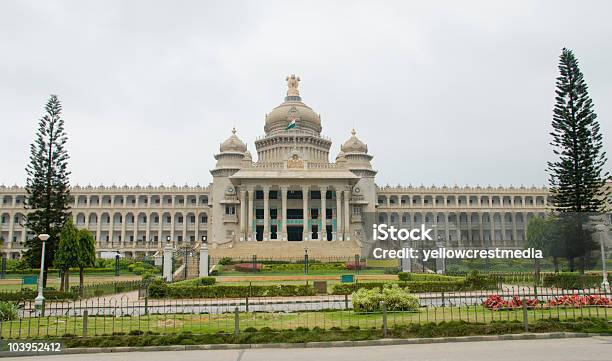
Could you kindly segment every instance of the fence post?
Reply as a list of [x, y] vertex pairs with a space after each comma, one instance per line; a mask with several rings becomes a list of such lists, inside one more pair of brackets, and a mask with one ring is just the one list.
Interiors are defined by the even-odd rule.
[[383, 316], [383, 337], [387, 337], [388, 332], [387, 315], [387, 307], [385, 302], [383, 301], [381, 301]]
[[88, 329], [88, 310], [84, 310], [83, 313], [83, 337], [87, 337]]
[[528, 314], [526, 298], [523, 298], [522, 300], [523, 316], [524, 328], [525, 332], [529, 332], [528, 318]]
[[148, 307], [148, 291], [144, 298], [144, 314], [147, 315], [149, 314]]
[[247, 294], [246, 299], [246, 303], [245, 301], [246, 308], [246, 312], [249, 312], [249, 297]]
[[239, 308], [237, 307], [235, 307], [235, 311], [234, 312], [235, 316], [234, 321], [234, 336], [237, 336], [239, 333]]
[[346, 294], [344, 295], [345, 301], [344, 299], [345, 303], [345, 310], [348, 310], [349, 309], [348, 302], [348, 294]]

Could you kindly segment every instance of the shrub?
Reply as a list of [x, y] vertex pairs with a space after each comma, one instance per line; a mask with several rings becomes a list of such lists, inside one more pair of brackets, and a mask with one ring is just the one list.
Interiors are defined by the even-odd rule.
[[171, 285], [172, 287], [179, 286], [206, 286], [213, 285], [216, 283], [216, 279], [213, 277], [203, 277], [199, 278], [181, 281], [176, 282]]
[[155, 281], [149, 287], [149, 296], [153, 298], [225, 298], [265, 297], [288, 296], [308, 296], [316, 294], [314, 287], [311, 285], [276, 285], [254, 286], [223, 286], [219, 285], [205, 286], [186, 286], [173, 284], [168, 285], [160, 281]]
[[[262, 270], [264, 272], [302, 272], [304, 268], [304, 263], [271, 263], [265, 265]], [[309, 271], [339, 271], [346, 270], [345, 264], [337, 262], [335, 263], [331, 263], [309, 262]]]
[[465, 281], [466, 288], [477, 290], [486, 290], [497, 289], [498, 283], [498, 276], [494, 275], [484, 275], [480, 274], [477, 270], [473, 270], [465, 277]]
[[228, 265], [232, 264], [232, 258], [230, 257], [224, 257], [217, 263], [220, 265]]
[[[23, 290], [12, 292], [0, 292], [0, 301], [10, 301], [17, 302], [25, 300], [34, 300], [37, 295], [37, 291], [33, 289], [21, 289]], [[44, 296], [46, 300], [72, 300], [77, 298], [77, 294], [73, 292], [66, 292], [58, 291], [50, 289], [45, 289]]]
[[413, 311], [418, 310], [420, 306], [417, 298], [409, 293], [407, 290], [402, 289], [397, 285], [395, 284], [389, 287], [385, 287], [381, 290], [377, 288], [373, 289], [367, 289], [363, 288], [354, 293], [352, 296], [353, 307], [356, 312], [374, 312], [382, 310], [381, 302], [384, 301], [388, 311]]
[[578, 273], [562, 272], [563, 273], [549, 274], [545, 275], [543, 281], [543, 287], [555, 287], [565, 289], [574, 289], [597, 288], [601, 281], [601, 276], [597, 274], [586, 274], [582, 275]]
[[157, 278], [157, 272], [150, 270], [148, 270], [141, 274], [142, 280], [144, 282], [148, 282], [152, 281]]
[[[480, 290], [481, 288], [466, 284], [465, 281], [460, 278], [458, 280], [442, 281], [415, 281], [395, 282], [398, 286], [409, 289], [409, 291], [414, 293], [433, 292], [450, 292], [474, 289]], [[345, 294], [350, 294], [362, 288], [369, 289], [381, 289], [386, 286], [394, 284], [390, 282], [366, 282], [362, 283], [350, 283], [336, 284], [332, 286], [332, 294], [344, 295]]]
[[149, 285], [148, 289], [148, 293], [149, 297], [154, 298], [164, 298], [167, 296], [168, 292], [168, 285], [161, 279], [156, 279]]
[[0, 301], [0, 321], [9, 321], [13, 320], [18, 319], [19, 315], [18, 314], [18, 305], [12, 302]]

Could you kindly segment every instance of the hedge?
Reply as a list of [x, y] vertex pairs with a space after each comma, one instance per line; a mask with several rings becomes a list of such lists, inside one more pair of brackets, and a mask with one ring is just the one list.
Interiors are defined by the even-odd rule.
[[417, 273], [399, 272], [397, 274], [400, 281], [450, 281], [463, 280], [464, 277], [453, 276], [449, 276], [445, 275], [424, 273], [422, 274]]
[[376, 282], [354, 283], [335, 284], [332, 288], [332, 294], [340, 295], [351, 294], [356, 291], [363, 288], [370, 289], [376, 288], [381, 289], [386, 286], [390, 286], [396, 284], [402, 288], [408, 288], [409, 291], [415, 293], [438, 292], [451, 292], [473, 290], [485, 290], [497, 288], [497, 282], [493, 281], [483, 282], [471, 282], [466, 279], [458, 279], [460, 280], [438, 281], [416, 281], [394, 282]]
[[[11, 271], [6, 273], [14, 274], [25, 275], [37, 275], [40, 273], [40, 269], [36, 269], [28, 268], [29, 269], [24, 269]], [[84, 271], [86, 273], [106, 273], [113, 272], [116, 270], [113, 268], [99, 268], [91, 267], [89, 268], [85, 268]], [[58, 273], [60, 269], [53, 268], [49, 268], [48, 271], [50, 273]], [[78, 268], [71, 268], [68, 270], [72, 273], [80, 272]]]
[[543, 287], [555, 287], [565, 289], [574, 289], [597, 288], [600, 286], [602, 280], [602, 276], [598, 274], [584, 274], [566, 272], [551, 274], [546, 274], [543, 279]]
[[174, 286], [159, 282], [154, 282], [149, 287], [149, 296], [152, 298], [234, 298], [257, 297], [292, 296], [310, 296], [316, 294], [314, 287], [310, 285], [277, 285], [255, 286], [222, 286], [218, 285], [210, 286]]
[[[0, 301], [10, 301], [17, 302], [27, 300], [33, 300], [37, 297], [38, 291], [31, 289], [21, 289], [23, 290], [12, 292], [0, 292]], [[73, 292], [65, 292], [49, 289], [44, 291], [44, 296], [46, 301], [53, 300], [75, 300], [78, 296]]]
[[148, 287], [148, 283], [141, 281], [120, 281], [118, 282], [108, 282], [93, 284], [85, 284], [81, 291], [79, 284], [71, 287], [71, 292], [83, 298], [99, 297], [100, 296], [128, 292]]
[[171, 287], [184, 286], [206, 286], [213, 285], [216, 283], [216, 279], [213, 277], [202, 277], [200, 278], [192, 279], [175, 282], [170, 285]]

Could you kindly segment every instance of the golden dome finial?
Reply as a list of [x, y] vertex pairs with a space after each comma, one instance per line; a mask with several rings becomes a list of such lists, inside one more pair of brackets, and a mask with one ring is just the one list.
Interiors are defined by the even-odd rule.
[[287, 92], [287, 96], [299, 96], [299, 92], [298, 87], [300, 80], [300, 78], [294, 74], [290, 74], [292, 75], [286, 77], [287, 85], [288, 89]]

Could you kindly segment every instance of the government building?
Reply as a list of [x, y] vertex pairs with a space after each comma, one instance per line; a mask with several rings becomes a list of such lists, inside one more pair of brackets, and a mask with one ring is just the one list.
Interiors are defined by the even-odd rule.
[[[528, 187], [379, 187], [375, 180], [377, 170], [373, 169], [367, 146], [353, 129], [331, 162], [329, 153], [332, 141], [322, 135], [321, 116], [302, 101], [298, 87], [301, 78], [292, 75], [287, 78], [287, 92], [283, 102], [265, 116], [264, 134], [255, 141], [256, 162], [234, 128], [215, 156], [216, 166], [211, 170], [212, 182], [207, 186], [154, 186], [110, 187], [74, 186], [71, 190], [73, 198], [71, 209], [76, 227], [90, 229], [96, 240], [98, 253], [117, 250], [125, 257], [140, 257], [156, 254], [169, 243], [177, 249], [195, 247], [206, 241], [212, 257], [247, 258], [251, 257], [285, 259], [302, 257], [305, 252], [314, 257], [368, 257], [373, 247], [368, 235], [372, 223], [384, 223], [406, 228], [425, 226], [433, 229], [433, 238], [447, 247], [462, 248], [485, 248], [489, 247], [522, 248], [526, 235], [526, 224], [530, 218], [545, 215], [550, 209], [550, 194], [546, 188]], [[20, 258], [26, 238], [31, 236], [25, 227], [24, 188], [0, 186], [0, 234], [3, 257]]]

